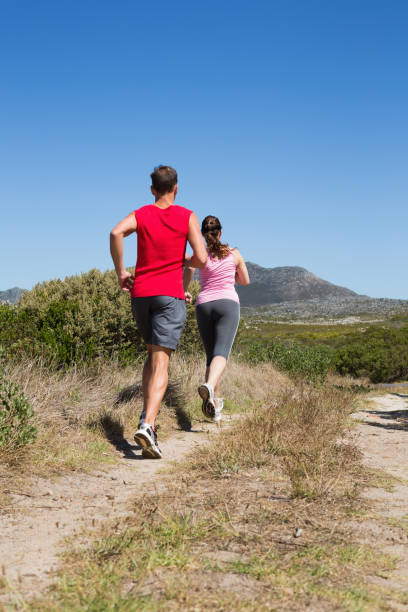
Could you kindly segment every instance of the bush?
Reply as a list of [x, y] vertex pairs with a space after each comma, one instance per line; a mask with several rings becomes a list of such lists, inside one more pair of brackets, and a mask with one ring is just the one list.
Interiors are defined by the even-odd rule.
[[24, 292], [17, 307], [3, 306], [0, 310], [0, 340], [7, 348], [8, 356], [13, 357], [21, 355], [40, 356], [49, 364], [57, 367], [68, 366], [74, 363], [88, 362], [98, 357], [117, 357], [125, 363], [134, 359], [144, 351], [144, 344], [132, 318], [129, 295], [121, 291], [117, 283], [116, 274], [112, 271], [102, 273], [96, 269], [84, 274], [38, 284], [30, 292]]
[[4, 349], [0, 346], [0, 448], [7, 446], [18, 447], [35, 441], [37, 433], [37, 429], [30, 422], [34, 414], [30, 404], [24, 393], [21, 392], [16, 384], [4, 379], [4, 374], [2, 364], [4, 357]]
[[319, 347], [305, 346], [295, 343], [285, 343], [277, 341], [273, 341], [266, 344], [252, 342], [245, 345], [241, 345], [241, 353], [245, 360], [253, 364], [270, 361], [274, 363], [278, 368], [285, 371], [290, 375], [294, 377], [301, 377], [310, 382], [316, 383], [323, 382], [327, 377], [331, 362], [331, 355], [330, 350], [325, 347]]
[[[0, 304], [0, 341], [6, 348], [8, 358], [18, 358], [22, 356], [39, 357], [48, 365], [59, 368], [82, 363], [88, 363], [97, 358], [117, 358], [124, 364], [145, 356], [145, 345], [132, 316], [129, 294], [120, 290], [114, 270], [102, 273], [96, 269], [84, 274], [38, 284], [32, 290], [23, 293], [18, 306]], [[181, 351], [193, 353], [201, 349], [201, 343], [195, 319], [195, 309], [193, 305], [187, 305], [187, 320], [179, 345]], [[194, 299], [198, 293], [199, 287], [198, 282], [193, 282], [191, 289]]]
[[333, 365], [338, 372], [343, 375], [348, 374], [355, 377], [368, 377], [373, 383], [386, 382], [391, 382], [404, 379], [408, 376], [408, 325], [398, 330], [373, 326], [362, 332], [357, 332], [349, 336], [342, 346], [336, 349], [333, 356]]
[[31, 424], [31, 420], [34, 415], [33, 411], [29, 402], [25, 395], [19, 390], [18, 386], [11, 382], [6, 380], [0, 380], [0, 447], [11, 446], [16, 447], [31, 443], [35, 441], [37, 433], [36, 427]]

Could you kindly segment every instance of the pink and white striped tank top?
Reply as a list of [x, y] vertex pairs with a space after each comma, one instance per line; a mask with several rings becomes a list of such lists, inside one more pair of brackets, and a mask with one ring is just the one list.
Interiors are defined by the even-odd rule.
[[235, 259], [232, 251], [229, 255], [222, 259], [214, 259], [209, 252], [207, 262], [204, 268], [199, 269], [199, 275], [201, 290], [196, 301], [196, 305], [220, 299], [229, 299], [239, 303], [239, 298], [235, 288], [235, 280], [236, 268]]

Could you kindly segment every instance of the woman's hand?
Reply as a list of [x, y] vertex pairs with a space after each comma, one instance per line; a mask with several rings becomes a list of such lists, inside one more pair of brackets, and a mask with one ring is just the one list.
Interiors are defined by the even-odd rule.
[[192, 303], [192, 298], [193, 300], [191, 293], [187, 291], [185, 293], [185, 301], [190, 304]]

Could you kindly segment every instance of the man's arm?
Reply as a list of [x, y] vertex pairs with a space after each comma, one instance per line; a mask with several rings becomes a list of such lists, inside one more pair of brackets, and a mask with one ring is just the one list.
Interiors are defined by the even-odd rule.
[[193, 212], [190, 217], [189, 224], [189, 230], [187, 238], [189, 243], [193, 250], [193, 254], [189, 262], [189, 266], [193, 268], [203, 268], [206, 264], [208, 255], [204, 243], [199, 227], [199, 223], [196, 215]]
[[137, 224], [135, 214], [136, 213], [132, 212], [115, 226], [110, 233], [110, 250], [117, 275], [119, 284], [123, 291], [129, 292], [133, 286], [134, 278], [125, 268], [123, 262], [123, 238], [137, 231]]
[[191, 282], [193, 278], [195, 269], [194, 268], [189, 266], [190, 265], [185, 265], [183, 273], [183, 288], [185, 295], [185, 299], [187, 303], [192, 303], [192, 297], [191, 293], [189, 293], [188, 289]]

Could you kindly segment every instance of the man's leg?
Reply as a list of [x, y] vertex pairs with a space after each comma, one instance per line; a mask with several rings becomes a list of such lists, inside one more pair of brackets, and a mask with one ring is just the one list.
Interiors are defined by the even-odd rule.
[[168, 368], [172, 350], [164, 347], [153, 345], [148, 345], [148, 349], [149, 355], [144, 367], [143, 374], [144, 407], [145, 415], [145, 423], [154, 426], [157, 415], [168, 384]]
[[[145, 397], [147, 393], [147, 387], [151, 374], [151, 345], [147, 345], [148, 356], [145, 361], [142, 373], [142, 389], [143, 397]], [[145, 418], [146, 414], [145, 411], [145, 407], [144, 405], [140, 416], [138, 428], [145, 422]]]
[[147, 345], [147, 347], [148, 355], [144, 364], [142, 376], [142, 383], [143, 397], [145, 397], [147, 392], [148, 383], [150, 379], [151, 375], [151, 359], [152, 347], [151, 345]]

